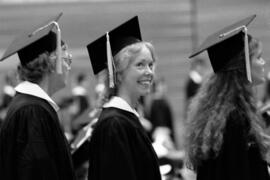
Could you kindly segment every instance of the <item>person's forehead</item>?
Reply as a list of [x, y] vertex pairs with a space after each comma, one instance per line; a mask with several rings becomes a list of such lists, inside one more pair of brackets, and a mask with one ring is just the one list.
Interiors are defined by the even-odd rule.
[[136, 62], [134, 61], [149, 62], [153, 62], [154, 60], [151, 52], [149, 48], [145, 47], [143, 47], [134, 57], [133, 61]]

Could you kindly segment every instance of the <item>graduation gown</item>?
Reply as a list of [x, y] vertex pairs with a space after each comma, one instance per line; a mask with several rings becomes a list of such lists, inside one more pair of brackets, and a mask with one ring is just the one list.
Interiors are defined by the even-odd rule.
[[151, 106], [150, 115], [149, 119], [153, 126], [151, 133], [152, 134], [156, 127], [167, 127], [170, 131], [170, 135], [173, 141], [174, 141], [174, 136], [173, 121], [172, 112], [168, 101], [164, 98], [153, 99]]
[[17, 93], [10, 105], [10, 107], [0, 133], [0, 179], [5, 180], [74, 180], [75, 178], [70, 154], [67, 142], [61, 128], [57, 114], [53, 107], [45, 100], [41, 98], [27, 94]]
[[267, 167], [267, 163], [263, 160], [259, 150], [259, 148], [254, 137], [253, 137], [248, 133], [250, 128], [248, 121], [243, 114], [241, 115], [238, 111], [233, 111], [228, 117], [223, 139], [224, 139], [222, 147], [219, 154], [216, 158], [211, 158], [204, 160], [198, 168], [197, 173], [197, 180], [270, 180]]
[[117, 180], [161, 180], [157, 157], [149, 139], [142, 126], [139, 121], [138, 117], [133, 113], [113, 107], [104, 108], [94, 129], [90, 142], [89, 164], [88, 179], [91, 180], [106, 180], [110, 179]]

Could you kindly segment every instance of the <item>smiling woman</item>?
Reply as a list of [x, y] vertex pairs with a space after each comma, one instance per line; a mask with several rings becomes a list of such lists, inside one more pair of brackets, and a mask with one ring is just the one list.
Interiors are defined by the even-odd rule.
[[117, 89], [116, 94], [126, 94], [124, 95], [132, 98], [127, 99], [128, 103], [135, 107], [136, 107], [137, 101], [140, 96], [143, 96], [150, 92], [150, 89], [153, 81], [154, 73], [154, 68], [155, 58], [154, 54], [153, 47], [150, 43], [146, 42], [139, 42], [126, 47], [119, 52], [114, 58], [116, 73], [116, 83]]
[[[88, 45], [88, 49], [94, 73], [98, 74], [101, 70], [109, 68], [111, 62], [113, 72], [109, 74], [109, 84], [115, 86], [110, 86], [112, 91], [110, 94], [109, 101], [104, 104], [101, 114], [95, 127], [90, 141], [89, 164], [89, 172], [88, 179], [95, 180], [111, 179], [124, 180], [160, 180], [161, 178], [156, 154], [146, 133], [139, 119], [140, 117], [136, 110], [139, 98], [147, 94], [150, 90], [154, 77], [154, 66], [156, 59], [153, 46], [150, 43], [142, 41], [139, 27], [138, 18], [135, 17], [108, 33], [107, 36], [103, 36], [92, 43]], [[102, 56], [105, 54], [110, 55], [110, 46], [106, 45], [106, 40], [108, 44], [108, 35], [109, 33], [112, 56], [114, 57], [111, 61], [107, 61], [110, 57]]]

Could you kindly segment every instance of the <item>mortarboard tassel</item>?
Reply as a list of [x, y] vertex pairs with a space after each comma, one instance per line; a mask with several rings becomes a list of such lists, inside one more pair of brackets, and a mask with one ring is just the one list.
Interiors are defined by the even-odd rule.
[[57, 31], [56, 32], [57, 41], [56, 48], [56, 53], [57, 57], [56, 64], [56, 71], [58, 74], [62, 74], [62, 65], [61, 48], [61, 31], [59, 26], [57, 22], [55, 21], [51, 21], [51, 22], [44, 26], [40, 28], [39, 28], [32, 33], [31, 36], [45, 28], [46, 28], [51, 25], [54, 25], [55, 26]]
[[56, 68], [56, 72], [59, 74], [62, 74], [62, 64], [61, 49], [61, 31], [59, 26], [57, 22], [53, 21], [54, 26], [55, 25], [57, 32], [56, 31], [57, 41], [57, 50], [56, 48], [57, 54]]
[[109, 37], [108, 31], [106, 34], [106, 39], [107, 39], [106, 43], [107, 55], [107, 64], [108, 68], [109, 80], [109, 86], [110, 88], [114, 88], [114, 81], [113, 66], [113, 61], [111, 49]]
[[247, 28], [248, 27], [244, 26], [243, 30], [245, 34], [245, 60], [246, 68], [247, 78], [249, 82], [252, 82], [251, 74], [250, 61], [249, 50], [248, 39]]

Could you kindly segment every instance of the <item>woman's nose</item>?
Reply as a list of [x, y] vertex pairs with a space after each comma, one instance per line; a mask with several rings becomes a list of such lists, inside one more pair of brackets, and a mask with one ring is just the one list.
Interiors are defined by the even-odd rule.
[[152, 67], [148, 65], [149, 66], [146, 66], [145, 70], [146, 74], [153, 74], [153, 68]]

